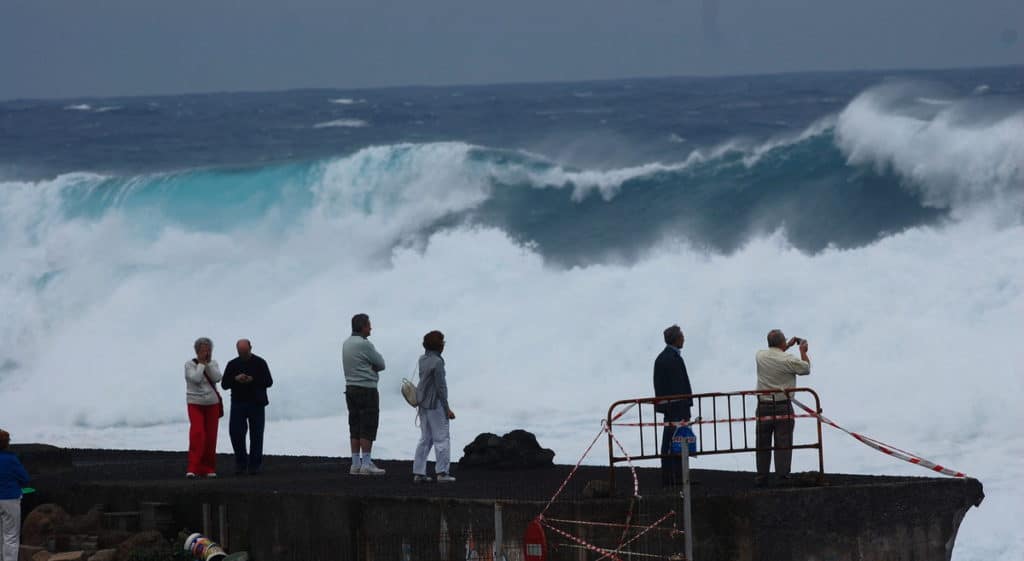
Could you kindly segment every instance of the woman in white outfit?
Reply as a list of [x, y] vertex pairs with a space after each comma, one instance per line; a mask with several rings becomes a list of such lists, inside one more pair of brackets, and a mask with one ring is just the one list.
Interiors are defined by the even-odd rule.
[[188, 416], [190, 422], [187, 478], [207, 477], [212, 478], [216, 477], [216, 450], [219, 421], [223, 414], [223, 403], [215, 384], [223, 378], [218, 364], [212, 357], [213, 342], [204, 337], [195, 340], [194, 347], [196, 356], [184, 364], [184, 375], [186, 382], [186, 397]]
[[456, 418], [448, 403], [448, 390], [446, 381], [445, 362], [441, 355], [445, 346], [444, 335], [439, 331], [434, 330], [426, 334], [423, 339], [424, 355], [419, 358], [419, 381], [417, 388], [418, 415], [420, 420], [421, 436], [417, 447], [413, 466], [414, 482], [418, 483], [431, 481], [426, 472], [427, 457], [432, 446], [435, 451], [435, 466], [436, 480], [441, 483], [455, 482], [455, 478], [450, 475], [450, 442], [449, 421]]

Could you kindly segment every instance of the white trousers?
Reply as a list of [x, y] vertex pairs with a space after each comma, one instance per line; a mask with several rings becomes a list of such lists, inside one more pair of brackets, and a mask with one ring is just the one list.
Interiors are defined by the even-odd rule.
[[449, 472], [450, 462], [450, 443], [449, 420], [443, 407], [432, 409], [419, 409], [421, 436], [415, 454], [413, 469], [414, 474], [426, 475], [427, 458], [432, 446], [435, 450], [435, 456], [436, 460], [435, 473], [440, 474]]
[[21, 511], [21, 499], [0, 500], [0, 540], [0, 561], [18, 561], [20, 545]]

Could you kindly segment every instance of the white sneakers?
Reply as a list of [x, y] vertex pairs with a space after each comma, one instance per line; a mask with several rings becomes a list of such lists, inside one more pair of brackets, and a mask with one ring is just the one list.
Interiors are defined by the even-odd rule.
[[360, 464], [354, 463], [352, 463], [349, 472], [350, 475], [360, 475], [361, 471], [361, 467]]
[[359, 469], [358, 474], [363, 475], [382, 476], [387, 472], [382, 468], [377, 467], [372, 461], [368, 462], [364, 462]]
[[[439, 483], [451, 483], [456, 481], [456, 478], [448, 474], [437, 474], [436, 481]], [[416, 484], [431, 482], [436, 480], [433, 479], [426, 475], [414, 474], [413, 482]]]

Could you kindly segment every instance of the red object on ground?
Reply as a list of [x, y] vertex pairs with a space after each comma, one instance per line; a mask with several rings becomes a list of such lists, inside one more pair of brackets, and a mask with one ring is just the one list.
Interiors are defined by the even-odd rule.
[[547, 557], [547, 546], [545, 532], [539, 520], [535, 519], [526, 526], [526, 530], [524, 534], [524, 549], [526, 561], [545, 561]]
[[190, 423], [188, 459], [188, 472], [201, 476], [216, 472], [216, 450], [218, 426], [220, 417], [217, 404], [211, 405], [204, 405], [188, 404], [188, 415]]

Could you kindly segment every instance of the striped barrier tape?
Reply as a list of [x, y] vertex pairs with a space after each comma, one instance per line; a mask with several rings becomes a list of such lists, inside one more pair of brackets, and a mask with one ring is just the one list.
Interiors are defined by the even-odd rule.
[[[626, 551], [621, 551], [622, 548], [628, 546], [647, 533], [659, 525], [670, 517], [676, 515], [675, 511], [670, 511], [663, 516], [627, 541], [622, 541], [616, 546], [615, 551], [617, 553], [625, 553], [629, 555], [635, 555], [637, 554]], [[595, 561], [601, 561], [608, 557], [605, 555]]]
[[813, 416], [818, 418], [823, 422], [851, 436], [862, 443], [885, 454], [925, 468], [937, 473], [957, 478], [969, 477], [964, 473], [947, 468], [919, 456], [884, 443], [868, 436], [846, 429], [820, 413], [814, 411], [798, 400], [790, 396], [791, 401]]
[[809, 414], [795, 414], [793, 415], [781, 415], [754, 417], [701, 420], [697, 420], [689, 422], [684, 421], [620, 423], [616, 423], [616, 426], [625, 427], [660, 427], [671, 426], [675, 427], [732, 423], [742, 422], [765, 421], [785, 420], [801, 418], [815, 418], [815, 415]]
[[670, 511], [648, 526], [641, 526], [642, 530], [627, 541], [622, 541], [613, 549], [602, 548], [570, 534], [550, 524], [549, 522], [556, 522], [569, 524], [618, 527], [623, 526], [618, 524], [566, 520], [558, 519], [539, 519], [542, 525], [569, 539], [590, 551], [603, 554], [595, 561], [601, 561], [608, 558], [619, 559], [615, 554], [624, 554], [628, 556], [635, 556], [644, 554], [621, 549], [631, 544], [654, 529], [669, 530], [677, 534], [683, 532], [670, 528], [657, 528], [668, 519], [676, 515], [676, 511]]
[[605, 427], [605, 430], [609, 436], [614, 442], [622, 453], [626, 460], [631, 472], [633, 480], [633, 497], [639, 497], [639, 482], [636, 468], [632, 461], [631, 457], [624, 447], [611, 430], [610, 427]]
[[[645, 528], [642, 526], [633, 526], [628, 524], [588, 521], [550, 518], [545, 517], [546, 522], [585, 526], [603, 527], [612, 528]], [[679, 532], [679, 531], [672, 528], [659, 528], [659, 530]], [[674, 515], [674, 511], [672, 511], [668, 514]], [[656, 522], [652, 525], [656, 525], [660, 522]]]
[[563, 492], [568, 483], [579, 469], [583, 461], [593, 448], [602, 435], [609, 431], [602, 421], [602, 428], [597, 434], [581, 456], [569, 474], [564, 480], [543, 509], [539, 516], [543, 516], [551, 506], [559, 495]]
[[617, 414], [611, 419], [613, 423], [631, 410], [638, 405], [638, 402], [633, 402], [627, 407], [623, 410]]
[[602, 554], [602, 559], [609, 557], [615, 561], [623, 561], [614, 552], [599, 547], [576, 537], [552, 525], [545, 522], [541, 517], [540, 521], [542, 525], [591, 551]]

